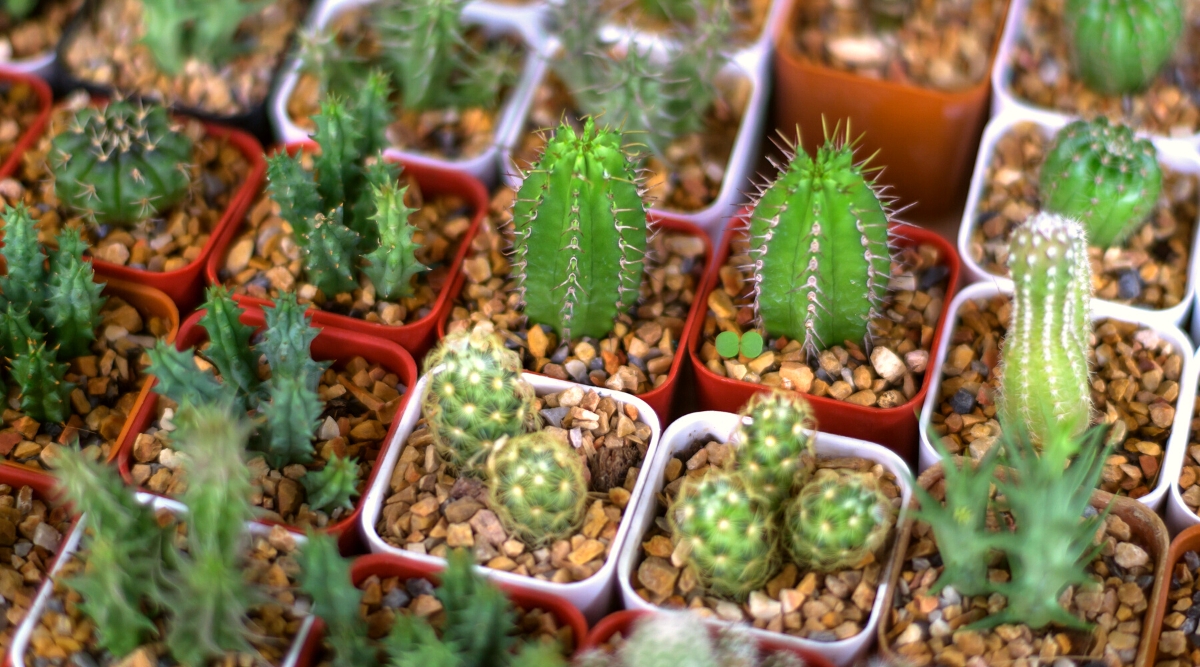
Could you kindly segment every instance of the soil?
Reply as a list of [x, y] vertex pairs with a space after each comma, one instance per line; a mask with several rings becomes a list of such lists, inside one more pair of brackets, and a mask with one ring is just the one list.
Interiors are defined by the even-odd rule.
[[667, 380], [704, 267], [704, 243], [699, 237], [677, 232], [658, 231], [650, 243], [650, 256], [656, 258], [643, 285], [637, 306], [619, 317], [612, 332], [602, 340], [583, 338], [560, 344], [554, 331], [543, 325], [530, 326], [520, 308], [507, 250], [511, 245], [511, 209], [514, 191], [502, 187], [491, 201], [489, 215], [473, 243], [464, 264], [465, 286], [454, 303], [447, 329], [448, 333], [467, 329], [484, 320], [490, 320], [509, 346], [521, 355], [525, 369], [555, 378], [637, 394], [647, 393]]
[[71, 525], [72, 518], [64, 506], [51, 506], [28, 486], [17, 488], [0, 483], [0, 599], [0, 609], [4, 613], [0, 623], [0, 649], [7, 653], [18, 626], [25, 617]]
[[24, 136], [39, 114], [41, 102], [31, 86], [25, 83], [6, 83], [0, 83], [0, 164], [13, 153], [19, 140]]
[[1197, 631], [1197, 620], [1200, 616], [1200, 601], [1195, 600], [1197, 581], [1200, 576], [1200, 554], [1195, 551], [1186, 551], [1171, 572], [1171, 580], [1167, 594], [1168, 601], [1161, 634], [1158, 643], [1158, 655], [1155, 665], [1159, 667], [1193, 667], [1200, 663], [1200, 635]]
[[[1185, 297], [1192, 234], [1200, 209], [1198, 202], [1200, 177], [1174, 171], [1163, 165], [1163, 190], [1158, 205], [1145, 224], [1120, 247], [1110, 248], [1092, 247], [1088, 249], [1092, 265], [1094, 294], [1097, 298], [1154, 309], [1172, 308]], [[973, 213], [974, 225], [969, 253], [989, 274], [1008, 276], [1007, 260], [1009, 239], [1013, 230], [1041, 208], [1038, 183], [1041, 165], [1054, 137], [1031, 123], [1020, 123], [997, 142], [978, 210]]]
[[[772, 4], [771, 0], [734, 0], [729, 3], [731, 12], [732, 26], [730, 46], [742, 47], [760, 38]], [[661, 17], [656, 13], [642, 8], [656, 0], [609, 0], [606, 5], [614, 11], [618, 24], [631, 23], [638, 29], [667, 34], [675, 38], [687, 38], [687, 33], [680, 30], [673, 20]]]
[[41, 0], [35, 10], [19, 22], [6, 11], [0, 10], [0, 62], [11, 62], [34, 58], [53, 51], [61, 38], [66, 25], [83, 4], [83, 0]]

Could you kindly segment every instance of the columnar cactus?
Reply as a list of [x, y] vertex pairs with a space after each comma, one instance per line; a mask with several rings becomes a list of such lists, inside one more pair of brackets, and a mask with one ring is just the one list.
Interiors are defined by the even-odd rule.
[[240, 321], [241, 312], [225, 286], [209, 286], [206, 292], [205, 311], [199, 322], [208, 334], [211, 343], [206, 352], [207, 357], [217, 369], [224, 383], [236, 388], [240, 394], [252, 395], [257, 392], [261, 384], [258, 374], [258, 360], [251, 346], [251, 340], [255, 328]]
[[888, 228], [888, 211], [862, 163], [855, 165], [848, 127], [846, 141], [828, 136], [813, 160], [797, 145], [781, 173], [757, 198], [749, 221], [750, 255], [753, 262], [754, 304], [756, 314], [768, 333], [800, 341], [810, 354], [845, 341], [861, 342], [871, 336], [871, 319], [878, 316], [886, 296], [893, 257]]
[[416, 250], [420, 247], [412, 236], [416, 228], [407, 221], [417, 209], [410, 208], [403, 202], [408, 187], [399, 188], [393, 182], [373, 189], [373, 196], [377, 204], [377, 210], [373, 219], [379, 229], [379, 248], [365, 256], [368, 264], [363, 271], [370, 280], [380, 298], [392, 300], [413, 296], [412, 276], [429, 269], [416, 258]]
[[67, 364], [57, 362], [57, 349], [48, 349], [43, 342], [33, 346], [24, 354], [20, 354], [11, 360], [12, 368], [12, 375], [20, 387], [20, 408], [26, 415], [40, 422], [64, 422], [70, 415], [70, 404], [69, 396], [75, 385], [64, 380], [68, 368]]
[[354, 509], [353, 498], [361, 494], [358, 489], [358, 460], [334, 455], [327, 462], [324, 468], [318, 471], [310, 471], [302, 479], [307, 492], [307, 502], [312, 510], [331, 512], [337, 508]]
[[1184, 23], [1183, 4], [1180, 0], [1067, 0], [1063, 11], [1073, 51], [1073, 64], [1086, 84], [1094, 90], [1103, 94], [1128, 94], [1144, 88], [1158, 73], [1174, 52], [1182, 35]]
[[122, 226], [131, 226], [156, 215], [181, 201], [186, 194], [191, 181], [189, 166], [192, 160], [193, 144], [188, 136], [174, 127], [164, 107], [143, 105], [115, 99], [101, 109], [88, 107], [79, 111], [71, 125], [53, 139], [50, 155], [56, 195], [60, 201], [99, 224]]
[[879, 488], [877, 479], [871, 474], [829, 471], [821, 471], [785, 508], [784, 529], [787, 550], [798, 564], [822, 572], [835, 571], [852, 567], [884, 545], [890, 535], [896, 519], [895, 512], [890, 500]]
[[215, 0], [204, 2], [193, 2], [186, 0], [147, 0], [142, 3], [143, 44], [148, 47], [159, 68], [168, 74], [178, 74], [190, 58], [211, 65], [220, 65], [228, 59], [242, 52], [236, 34], [242, 21], [263, 8], [260, 4], [243, 0]]
[[738, 469], [746, 480], [748, 490], [761, 502], [773, 511], [786, 499], [792, 495], [792, 490], [803, 486], [811, 473], [812, 466], [815, 422], [810, 406], [799, 395], [792, 392], [777, 392], [757, 394], [741, 409], [736, 438], [740, 443], [737, 458]]
[[101, 322], [100, 312], [105, 300], [101, 295], [105, 284], [93, 282], [94, 275], [91, 264], [81, 258], [83, 246], [78, 230], [63, 230], [59, 236], [60, 247], [53, 252], [50, 260], [51, 268], [45, 312], [46, 321], [54, 335], [59, 354], [68, 359], [89, 354], [90, 347], [95, 338], [95, 329]]
[[1077, 220], [1085, 225], [1089, 244], [1104, 248], [1119, 245], [1143, 223], [1155, 208], [1162, 186], [1162, 175], [1153, 143], [1144, 139], [1137, 139], [1130, 128], [1121, 124], [1110, 125], [1107, 118], [1100, 117], [1092, 121], [1076, 120], [1058, 132], [1041, 168], [1040, 191], [1044, 210]]
[[0, 278], [0, 290], [8, 304], [15, 304], [20, 308], [25, 305], [28, 314], [36, 318], [46, 298], [47, 271], [45, 266], [46, 253], [38, 241], [38, 231], [27, 207], [21, 202], [3, 212], [4, 243], [0, 250], [6, 264], [6, 274]]
[[777, 552], [776, 525], [770, 512], [753, 501], [743, 479], [736, 473], [711, 469], [701, 478], [688, 478], [667, 513], [672, 534], [689, 546], [689, 560], [702, 584], [713, 593], [743, 598], [753, 591], [760, 588], [774, 575], [778, 562]]
[[340, 556], [335, 538], [325, 533], [311, 532], [297, 555], [300, 589], [313, 599], [313, 612], [325, 622], [327, 640], [333, 649], [331, 664], [335, 667], [361, 667], [377, 663], [377, 652], [368, 638], [366, 625], [359, 613], [362, 592], [354, 586], [351, 578], [349, 561]]
[[535, 545], [544, 545], [566, 537], [581, 524], [587, 504], [587, 484], [579, 455], [566, 443], [544, 431], [539, 431], [498, 441], [489, 458], [488, 475], [489, 505], [509, 532], [517, 535]]
[[514, 251], [513, 270], [525, 311], [531, 323], [551, 325], [564, 341], [573, 337], [603, 338], [612, 328], [614, 321], [640, 296], [647, 240], [647, 219], [634, 167], [622, 147], [621, 134], [597, 127], [590, 117], [579, 135], [567, 124], [561, 125], [532, 170], [526, 174], [513, 207]]

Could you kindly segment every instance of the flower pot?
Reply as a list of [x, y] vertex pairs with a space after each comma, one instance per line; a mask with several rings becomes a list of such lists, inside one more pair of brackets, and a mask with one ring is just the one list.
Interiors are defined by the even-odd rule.
[[[1164, 632], [1170, 632], [1179, 628], [1171, 628], [1165, 621], [1169, 603], [1172, 607], [1172, 612], [1178, 612], [1173, 603], [1173, 598], [1178, 590], [1172, 583], [1171, 579], [1175, 578], [1176, 567], [1182, 564], [1184, 553], [1191, 551], [1200, 551], [1200, 526], [1193, 525], [1176, 535], [1170, 544], [1166, 559], [1166, 566], [1164, 570], [1166, 583], [1160, 587], [1155, 605], [1155, 624], [1150, 634], [1151, 640], [1146, 665], [1156, 665], [1159, 651], [1164, 652], [1164, 658], [1170, 658], [1160, 643]], [[1190, 643], [1186, 644], [1190, 649]]]
[[[914, 458], [918, 441], [916, 408], [924, 398], [930, 384], [930, 376], [927, 370], [916, 394], [902, 405], [889, 408], [864, 407], [829, 398], [805, 395], [821, 428], [829, 433], [881, 443], [908, 461]], [[753, 394], [768, 390], [767, 386], [717, 375], [708, 369], [698, 355], [705, 319], [702, 313], [693, 327], [688, 342], [688, 350], [696, 376], [697, 405], [699, 409], [736, 412]], [[905, 237], [898, 243], [903, 247], [927, 244], [936, 247], [948, 271], [945, 300], [953, 299], [959, 276], [959, 259], [950, 244], [936, 233], [914, 227], [906, 227], [899, 231]], [[709, 294], [719, 285], [719, 272], [730, 254], [732, 242], [740, 228], [741, 219], [734, 219], [729, 224], [700, 293], [700, 300], [707, 304]], [[930, 348], [930, 358], [937, 356], [939, 342], [935, 335]], [[934, 332], [947, 320], [944, 307]]]
[[[617, 567], [622, 601], [627, 609], [653, 611], [659, 608], [641, 597], [632, 585], [633, 571], [640, 565], [643, 539], [655, 523], [662, 496], [667, 465], [675, 453], [686, 449], [699, 439], [728, 440], [738, 424], [739, 415], [727, 412], [705, 411], [690, 414], [675, 421], [664, 434], [662, 443], [652, 461], [642, 473], [649, 476], [637, 500], [637, 511], [630, 537], [621, 548]], [[893, 536], [886, 556], [880, 555], [885, 564], [869, 617], [858, 634], [836, 641], [823, 642], [755, 628], [748, 630], [756, 639], [771, 640], [775, 647], [814, 653], [837, 665], [845, 667], [866, 656], [874, 639], [874, 629], [887, 607], [884, 602], [890, 580], [894, 580], [902, 550], [898, 549], [899, 542]], [[894, 475], [901, 492], [902, 507], [907, 507], [912, 495], [907, 464], [895, 453], [879, 445], [842, 436], [818, 432], [814, 441], [818, 457], [858, 457], [877, 462]], [[901, 523], [899, 519], [896, 524], [897, 536]]]
[[1184, 501], [1180, 480], [1184, 467], [1188, 465], [1193, 465], [1190, 451], [1197, 436], [1191, 431], [1197, 417], [1195, 410], [1195, 400], [1200, 379], [1200, 364], [1194, 358], [1191, 367], [1180, 381], [1181, 389], [1179, 400], [1181, 419], [1178, 428], [1181, 433], [1180, 444], [1168, 452], [1168, 459], [1164, 464], [1164, 473], [1171, 473], [1164, 517], [1169, 529], [1175, 534], [1200, 524], [1200, 518]]
[[7, 71], [0, 65], [0, 84], [6, 87], [18, 84], [29, 85], [37, 101], [38, 112], [34, 122], [27, 127], [18, 138], [11, 151], [0, 163], [0, 178], [10, 177], [16, 172], [21, 163], [21, 157], [25, 152], [44, 132], [50, 116], [53, 97], [49, 87], [39, 76], [24, 73], [20, 70]]
[[[0, 71], [29, 75], [47, 82], [54, 82], [57, 62], [56, 48], [62, 32], [70, 23], [82, 4], [84, 0], [62, 0], [51, 5], [38, 6], [24, 18], [14, 23], [4, 31], [4, 38], [7, 45], [4, 56], [0, 61]], [[24, 43], [19, 54], [13, 45], [13, 38], [19, 29], [28, 29], [31, 23], [40, 25], [34, 26], [34, 31], [40, 33], [36, 42]]]
[[[1093, 301], [1092, 306], [1093, 321], [1108, 319], [1137, 324], [1151, 329], [1162, 339], [1169, 342], [1175, 350], [1183, 353], [1183, 364], [1179, 382], [1180, 388], [1170, 434], [1163, 446], [1164, 450], [1157, 481], [1147, 494], [1138, 499], [1154, 511], [1161, 508], [1170, 487], [1176, 486], [1187, 444], [1190, 404], [1185, 402], [1194, 390], [1195, 366], [1190, 353], [1190, 342], [1179, 328], [1158, 321], [1143, 310], [1101, 301]], [[920, 439], [919, 469], [924, 470], [941, 460], [929, 439], [933, 413], [938, 410], [941, 400], [942, 370], [952, 345], [950, 341], [964, 304], [970, 301], [979, 301], [1003, 294], [1011, 294], [1010, 290], [996, 284], [978, 283], [965, 288], [951, 303], [938, 336], [941, 343], [932, 357], [929, 375], [933, 379], [920, 414]], [[1188, 390], [1186, 378], [1193, 378], [1192, 388]]]
[[[368, 337], [377, 338], [396, 343], [419, 359], [435, 340], [437, 323], [448, 313], [454, 298], [462, 287], [463, 277], [460, 267], [488, 207], [487, 193], [480, 182], [460, 172], [438, 167], [398, 160], [406, 173], [415, 177], [423, 195], [427, 199], [443, 195], [457, 195], [473, 208], [470, 225], [459, 241], [459, 246], [449, 264], [447, 278], [428, 314], [413, 322], [400, 326], [391, 326], [324, 311], [313, 307], [309, 309], [314, 325], [344, 330]], [[244, 226], [244, 222], [224, 229], [219, 237], [215, 238], [215, 248], [207, 263], [206, 276], [209, 285], [222, 284], [220, 275], [232, 243]], [[235, 293], [234, 298], [243, 306], [263, 307], [270, 304], [266, 299]], [[312, 141], [287, 146], [289, 153], [316, 147]]]
[[[416, 367], [411, 357], [404, 350], [389, 342], [375, 339], [350, 331], [327, 327], [317, 335], [310, 348], [314, 359], [322, 361], [329, 360], [339, 367], [357, 355], [372, 363], [377, 363], [398, 376], [404, 385], [411, 388], [416, 382]], [[132, 469], [132, 450], [138, 435], [143, 433], [156, 422], [160, 413], [158, 409], [159, 397], [153, 390], [158, 380], [152, 377], [144, 386], [145, 400], [135, 414], [121, 444], [117, 457], [118, 467], [126, 483], [133, 484]], [[325, 527], [322, 531], [337, 537], [341, 553], [354, 553], [361, 544], [355, 525], [362, 511], [367, 493], [363, 492], [349, 515]], [[189, 317], [180, 330], [175, 346], [181, 350], [197, 347], [208, 340], [208, 334], [199, 322], [205, 311], [201, 310]], [[372, 468], [366, 480], [366, 488], [370, 488], [379, 470], [378, 462], [386, 459], [396, 437], [398, 420], [394, 416], [381, 443], [381, 450], [376, 461], [367, 462]], [[239, 318], [242, 323], [261, 329], [265, 327], [264, 312], [257, 308], [245, 308]], [[403, 410], [411, 394], [410, 390], [400, 400], [396, 408], [397, 413]]]
[[[595, 390], [601, 397], [611, 397], [619, 404], [635, 406], [640, 421], [650, 426], [651, 437], [638, 479], [620, 521], [618, 530], [609, 547], [607, 557], [601, 569], [587, 579], [571, 583], [555, 583], [477, 565], [482, 573], [506, 587], [561, 598], [580, 610], [589, 619], [597, 620], [609, 611], [614, 588], [618, 553], [631, 534], [633, 519], [638, 512], [637, 501], [647, 484], [646, 466], [657, 450], [660, 431], [659, 422], [652, 409], [639, 398], [602, 388], [592, 388], [523, 372], [524, 379], [530, 383], [539, 396], [576, 387]], [[390, 492], [390, 481], [399, 459], [404, 452], [408, 437], [421, 417], [421, 399], [429, 382], [426, 375], [413, 390], [416, 399], [408, 402], [402, 415], [394, 421], [399, 424], [395, 438], [397, 445], [390, 448], [382, 459], [375, 478], [367, 492], [359, 528], [366, 537], [369, 549], [374, 554], [389, 554], [400, 560], [421, 564], [426, 567], [439, 568], [444, 566], [444, 558], [399, 549], [384, 540], [377, 527], [385, 500]]]

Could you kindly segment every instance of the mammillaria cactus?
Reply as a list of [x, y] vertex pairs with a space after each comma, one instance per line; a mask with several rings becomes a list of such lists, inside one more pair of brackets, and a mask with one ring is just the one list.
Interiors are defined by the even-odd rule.
[[539, 431], [498, 441], [488, 460], [488, 475], [489, 505], [509, 532], [517, 535], [535, 545], [544, 545], [566, 537], [581, 524], [587, 504], [587, 484], [579, 455], [567, 443], [544, 431]]
[[1041, 168], [1040, 193], [1044, 210], [1077, 220], [1086, 227], [1088, 244], [1105, 248], [1119, 245], [1143, 223], [1155, 208], [1162, 186], [1162, 175], [1153, 143], [1137, 138], [1129, 127], [1119, 124], [1110, 125], [1107, 118], [1100, 117], [1091, 121], [1077, 120], [1058, 132]]
[[736, 437], [741, 442], [737, 457], [737, 466], [747, 483], [748, 490], [769, 509], [776, 510], [782, 501], [790, 497], [793, 489], [803, 486], [811, 472], [813, 452], [815, 422], [810, 406], [796, 393], [777, 391], [754, 395], [742, 409]]
[[823, 470], [801, 490], [786, 508], [783, 523], [787, 550], [798, 564], [824, 573], [853, 567], [885, 544], [897, 519], [892, 503], [880, 489], [876, 478], [870, 474]]
[[353, 497], [358, 496], [358, 463], [356, 459], [333, 455], [324, 468], [318, 471], [307, 473], [302, 479], [307, 492], [307, 498], [310, 509], [331, 512], [338, 508], [353, 509]]
[[71, 125], [54, 137], [50, 157], [55, 179], [55, 192], [59, 200], [97, 224], [130, 226], [152, 217], [183, 200], [191, 181], [189, 170], [193, 149], [192, 139], [174, 127], [165, 108], [158, 106], [145, 106], [122, 100], [113, 100], [101, 109], [88, 107], [79, 111]]
[[617, 132], [597, 128], [590, 117], [579, 135], [566, 123], [560, 126], [535, 166], [527, 173], [514, 202], [513, 215], [514, 236], [513, 270], [526, 314], [531, 323], [551, 325], [564, 341], [576, 336], [602, 338], [612, 329], [614, 322], [639, 296], [647, 244], [647, 219], [635, 170]]
[[1174, 52], [1182, 34], [1184, 24], [1183, 3], [1179, 0], [1067, 0], [1064, 9], [1064, 17], [1073, 51], [1073, 64], [1086, 84], [1094, 90], [1103, 94], [1128, 94], [1144, 88], [1157, 74]]

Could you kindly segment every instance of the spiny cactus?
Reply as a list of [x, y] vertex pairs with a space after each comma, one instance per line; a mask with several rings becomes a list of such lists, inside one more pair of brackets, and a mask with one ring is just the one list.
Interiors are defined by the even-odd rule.
[[154, 391], [180, 405], [185, 401], [197, 403], [228, 403], [244, 410], [245, 398], [238, 394], [235, 384], [218, 381], [211, 369], [201, 371], [196, 363], [194, 350], [177, 350], [174, 345], [158, 340], [152, 349], [147, 350], [147, 356], [150, 362], [147, 372], [158, 380]]
[[1183, 3], [1178, 0], [1067, 0], [1064, 9], [1064, 18], [1073, 52], [1073, 64], [1086, 84], [1099, 93], [1112, 95], [1133, 93], [1145, 87], [1158, 73], [1173, 54], [1180, 40], [1184, 27]]
[[603, 338], [612, 329], [614, 321], [639, 297], [647, 242], [647, 221], [637, 177], [618, 132], [597, 128], [590, 117], [579, 135], [567, 124], [561, 125], [533, 169], [525, 177], [513, 205], [514, 250], [513, 270], [526, 315], [532, 324], [550, 324], [564, 341], [574, 337]]
[[217, 0], [206, 2], [197, 2], [186, 0], [143, 0], [142, 7], [143, 43], [147, 46], [160, 69], [171, 75], [179, 73], [190, 58], [211, 65], [219, 65], [240, 52], [239, 43], [235, 36], [242, 21], [262, 9], [262, 3], [244, 0]]
[[57, 349], [47, 349], [44, 342], [31, 347], [27, 353], [20, 354], [11, 360], [12, 368], [12, 375], [20, 387], [20, 408], [26, 415], [40, 422], [64, 422], [70, 416], [70, 405], [69, 396], [75, 385], [64, 380], [68, 367], [66, 363], [57, 363]]
[[862, 163], [855, 164], [847, 125], [845, 139], [838, 139], [836, 128], [812, 160], [797, 144], [785, 167], [774, 162], [780, 173], [776, 180], [760, 192], [750, 217], [749, 232], [753, 276], [755, 313], [768, 333], [800, 341], [811, 356], [828, 346], [850, 341], [858, 343], [871, 336], [871, 319], [877, 317], [887, 294], [893, 255], [889, 237], [887, 209]]
[[1153, 144], [1146, 139], [1137, 139], [1130, 128], [1120, 124], [1110, 125], [1107, 118], [1100, 117], [1092, 121], [1074, 121], [1058, 132], [1041, 168], [1040, 191], [1044, 210], [1077, 220], [1086, 226], [1088, 244], [1105, 248], [1119, 245], [1143, 223], [1155, 208], [1162, 185], [1162, 175]]
[[400, 188], [393, 183], [374, 189], [373, 195], [377, 204], [377, 211], [373, 219], [378, 227], [380, 240], [378, 248], [364, 257], [368, 263], [363, 271], [370, 280], [378, 297], [394, 301], [414, 295], [411, 277], [429, 269], [416, 258], [415, 252], [419, 247], [413, 237], [414, 227], [408, 222], [415, 209], [407, 207], [403, 201], [408, 187]]
[[286, 295], [276, 299], [272, 306], [263, 310], [266, 327], [260, 342], [254, 349], [265, 357], [274, 377], [276, 369], [282, 375], [292, 376], [301, 380], [315, 391], [321, 376], [331, 362], [314, 362], [309, 349], [321, 330], [311, 324], [311, 317], [294, 296]]
[[238, 392], [247, 395], [255, 395], [261, 383], [258, 376], [258, 360], [251, 347], [250, 341], [254, 333], [254, 327], [242, 323], [239, 318], [241, 311], [224, 286], [218, 285], [207, 288], [204, 314], [198, 322], [207, 332], [211, 344], [206, 351], [206, 356], [217, 369], [224, 383], [236, 388]]
[[488, 461], [488, 477], [489, 505], [509, 532], [533, 544], [542, 545], [567, 537], [581, 524], [587, 504], [587, 483], [580, 458], [569, 445], [543, 430], [498, 441]]
[[813, 465], [815, 420], [810, 407], [799, 395], [792, 392], [777, 391], [754, 395], [741, 410], [736, 436], [741, 444], [737, 456], [737, 466], [747, 483], [748, 490], [769, 509], [776, 510], [784, 500], [791, 496], [793, 488], [801, 488], [807, 481]]
[[829, 572], [852, 567], [882, 547], [892, 532], [896, 518], [892, 503], [879, 488], [877, 479], [869, 474], [822, 470], [816, 477], [801, 489], [797, 497], [787, 505], [784, 516], [786, 547], [797, 564], [822, 572]]
[[66, 248], [78, 248], [81, 242], [78, 230], [65, 230], [58, 236], [62, 245], [51, 257], [51, 272], [48, 298], [45, 308], [46, 321], [53, 332], [61, 354], [67, 359], [89, 354], [91, 344], [95, 339], [95, 330], [101, 321], [100, 310], [105, 300], [100, 296], [105, 284], [94, 282], [92, 265]]
[[504, 436], [513, 437], [537, 428], [540, 423], [535, 407], [534, 390], [521, 376], [521, 362], [516, 353], [506, 349], [501, 339], [486, 328], [478, 327], [471, 331], [450, 334], [425, 358], [424, 373], [429, 379], [428, 388], [422, 399], [422, 412], [440, 454], [461, 473], [477, 474], [497, 440]]
[[39, 344], [45, 336], [32, 326], [28, 310], [20, 310], [11, 303], [7, 303], [0, 315], [0, 341], [5, 359], [12, 359], [18, 356], [27, 355], [31, 349]]
[[186, 194], [191, 181], [188, 166], [192, 160], [193, 146], [191, 139], [173, 125], [165, 108], [158, 106], [145, 106], [122, 100], [113, 100], [101, 109], [89, 107], [78, 111], [72, 124], [53, 138], [50, 155], [56, 195], [60, 201], [98, 224], [121, 226], [131, 226], [154, 216], [180, 202]]
[[327, 462], [325, 467], [318, 471], [307, 473], [302, 479], [307, 492], [307, 502], [312, 510], [331, 512], [337, 508], [350, 509], [354, 507], [353, 498], [361, 494], [358, 489], [358, 460], [334, 455]]
[[47, 271], [45, 266], [46, 254], [39, 242], [36, 224], [25, 205], [21, 202], [3, 212], [4, 229], [3, 246], [0, 251], [6, 262], [7, 272], [0, 280], [0, 291], [8, 303], [23, 307], [32, 316], [38, 317], [46, 298]]
[[688, 560], [703, 585], [713, 593], [743, 598], [753, 591], [762, 587], [775, 573], [778, 562], [776, 546], [776, 526], [772, 514], [752, 501], [744, 480], [735, 473], [711, 469], [701, 478], [688, 478], [667, 513], [672, 533], [677, 540], [686, 542], [690, 548]]
[[[997, 413], [1001, 423], [1024, 424], [1036, 443], [1062, 442], [1051, 435], [1058, 432], [1077, 436], [1089, 423], [1092, 409], [1090, 392], [1088, 356], [1091, 333], [1090, 299], [1092, 283], [1084, 230], [1079, 223], [1054, 214], [1040, 213], [1033, 216], [1014, 231], [1010, 241], [1009, 266], [1014, 284], [1012, 322], [1001, 347], [1001, 391], [997, 401]], [[1046, 449], [1046, 453], [1062, 463], [1073, 453]]]
[[340, 556], [335, 539], [328, 534], [309, 531], [306, 542], [297, 553], [300, 589], [313, 599], [313, 612], [326, 623], [326, 639], [333, 649], [332, 666], [337, 667], [362, 667], [377, 664], [376, 650], [371, 646], [365, 623], [359, 612], [362, 593], [352, 584], [349, 561]]
[[[626, 641], [617, 651], [617, 659], [610, 662], [626, 667], [662, 667], [669, 665], [680, 667], [732, 667], [731, 663], [722, 661], [717, 653], [707, 625], [701, 622], [691, 614], [684, 612], [667, 612], [653, 614], [639, 621]], [[748, 648], [757, 656], [757, 650], [751, 640]], [[755, 667], [753, 663], [745, 667]]]

